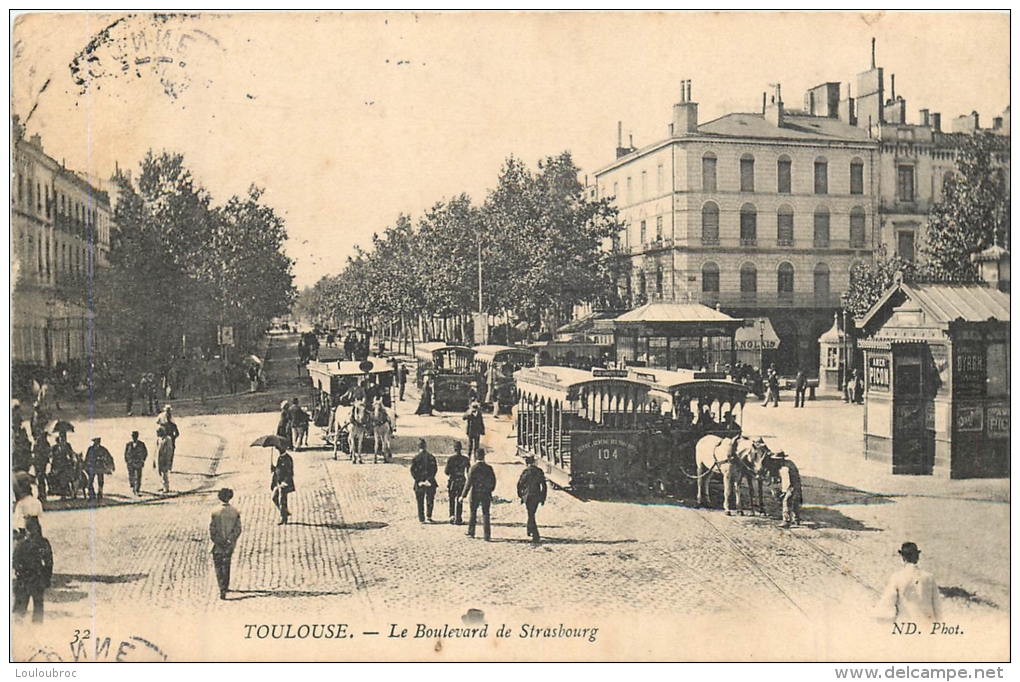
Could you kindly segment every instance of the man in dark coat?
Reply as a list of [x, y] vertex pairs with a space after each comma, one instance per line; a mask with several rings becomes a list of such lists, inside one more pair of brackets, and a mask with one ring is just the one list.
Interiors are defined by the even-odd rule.
[[421, 523], [432, 522], [435, 494], [437, 485], [436, 478], [438, 467], [436, 458], [427, 451], [425, 439], [419, 439], [419, 451], [411, 462], [410, 471], [413, 479], [419, 520]]
[[485, 541], [491, 540], [490, 511], [492, 496], [496, 483], [496, 478], [492, 467], [485, 462], [485, 452], [480, 447], [475, 454], [476, 462], [470, 469], [461, 498], [470, 497], [469, 505], [470, 513], [467, 535], [473, 538], [475, 534], [478, 510], [481, 506]]
[[[86, 452], [86, 472], [88, 476], [88, 491], [89, 499], [102, 501], [105, 478], [105, 475], [114, 473], [115, 467], [114, 460], [108, 449], [101, 445], [101, 438], [95, 437], [92, 444]], [[98, 480], [98, 493], [93, 484]]]
[[408, 371], [406, 366], [402, 364], [398, 364], [396, 373], [399, 389], [399, 400], [403, 402], [407, 383]]
[[797, 375], [795, 385], [795, 407], [804, 407], [807, 387], [807, 380], [804, 372], [800, 371]]
[[26, 517], [26, 537], [15, 545], [12, 555], [12, 568], [15, 576], [12, 582], [12, 589], [14, 596], [13, 614], [20, 618], [26, 614], [29, 600], [33, 601], [33, 622], [42, 623], [44, 616], [44, 591], [50, 587], [53, 568], [52, 546], [43, 536], [38, 517]]
[[470, 467], [470, 459], [462, 454], [462, 444], [458, 441], [454, 441], [454, 453], [447, 461], [444, 472], [448, 479], [449, 511], [451, 524], [463, 525], [463, 502], [460, 496], [466, 482], [467, 472]]
[[294, 476], [294, 465], [292, 457], [285, 450], [281, 450], [276, 465], [271, 467], [272, 479], [273, 500], [280, 512], [281, 518], [277, 525], [286, 524], [290, 515], [288, 505], [288, 495], [295, 491]]
[[129, 482], [131, 488], [135, 495], [141, 495], [141, 488], [142, 472], [148, 455], [145, 443], [140, 441], [138, 431], [131, 431], [131, 440], [125, 445], [124, 458], [128, 474]]
[[23, 418], [20, 403], [16, 401], [12, 401], [11, 415], [12, 419], [12, 471], [27, 471], [32, 467], [32, 444], [23, 425]]
[[485, 429], [483, 417], [480, 404], [476, 401], [471, 403], [467, 413], [462, 416], [466, 423], [466, 433], [468, 441], [468, 449], [467, 456], [470, 457], [479, 450], [480, 442], [480, 437], [485, 434]]
[[528, 512], [527, 533], [534, 543], [540, 542], [540, 536], [535, 516], [538, 506], [545, 503], [547, 495], [547, 485], [545, 476], [543, 471], [535, 465], [535, 457], [527, 456], [525, 460], [527, 466], [522, 473], [517, 484], [517, 493]]
[[238, 539], [242, 531], [239, 512], [229, 504], [234, 492], [228, 488], [224, 488], [219, 491], [218, 497], [221, 503], [212, 513], [209, 530], [210, 536], [213, 543], [212, 553], [215, 571], [221, 599], [226, 599], [226, 594], [229, 590], [232, 556]]

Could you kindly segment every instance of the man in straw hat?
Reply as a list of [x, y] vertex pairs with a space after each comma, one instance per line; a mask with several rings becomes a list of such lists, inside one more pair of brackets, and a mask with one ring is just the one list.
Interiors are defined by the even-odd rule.
[[785, 452], [781, 450], [772, 454], [773, 477], [779, 480], [782, 503], [783, 526], [800, 525], [800, 513], [802, 502], [802, 485], [799, 470], [793, 462], [787, 459]]
[[485, 434], [485, 427], [480, 403], [476, 400], [471, 402], [468, 411], [462, 417], [466, 424], [466, 432], [468, 443], [468, 450], [467, 455], [469, 458], [480, 449], [480, 437]]
[[899, 551], [904, 567], [892, 575], [882, 595], [877, 608], [877, 614], [880, 619], [927, 624], [941, 620], [939, 589], [932, 574], [919, 568], [917, 564], [921, 553], [916, 544], [912, 542], [904, 542]]

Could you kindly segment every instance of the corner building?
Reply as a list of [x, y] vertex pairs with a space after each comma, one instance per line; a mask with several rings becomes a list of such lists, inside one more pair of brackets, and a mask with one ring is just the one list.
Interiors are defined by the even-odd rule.
[[667, 138], [640, 149], [618, 145], [616, 161], [596, 172], [595, 191], [599, 197], [614, 197], [625, 227], [613, 248], [626, 265], [618, 287], [632, 307], [650, 301], [700, 302], [739, 318], [768, 317], [780, 340], [778, 351], [763, 356], [766, 364], [775, 361], [781, 373], [790, 374], [802, 369], [816, 375], [818, 367], [818, 338], [830, 327], [855, 259], [870, 263], [875, 249], [878, 182], [876, 174], [879, 143], [866, 130], [839, 120], [839, 84], [822, 84], [808, 93], [819, 93], [822, 104], [807, 111], [786, 110], [780, 90], [756, 113], [734, 113], [706, 123], [698, 122], [698, 104], [692, 100], [690, 81], [684, 81]]

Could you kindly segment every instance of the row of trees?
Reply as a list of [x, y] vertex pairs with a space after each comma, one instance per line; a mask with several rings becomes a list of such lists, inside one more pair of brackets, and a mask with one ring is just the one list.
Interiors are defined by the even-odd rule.
[[[381, 234], [374, 234], [370, 250], [357, 247], [340, 274], [322, 279], [302, 295], [301, 311], [327, 323], [353, 323], [371, 327], [384, 334], [398, 337], [464, 339], [470, 336], [471, 313], [481, 310], [495, 316], [526, 323], [530, 330], [551, 330], [568, 318], [575, 304], [615, 305], [617, 296], [614, 263], [604, 245], [620, 232], [616, 209], [607, 200], [588, 201], [578, 180], [578, 170], [568, 152], [542, 160], [534, 172], [514, 156], [506, 161], [495, 187], [480, 207], [464, 194], [436, 203], [415, 222], [403, 214]], [[482, 270], [482, 294], [479, 302], [478, 261]]]
[[1001, 151], [1000, 138], [990, 133], [962, 136], [956, 161], [957, 172], [946, 178], [942, 201], [934, 205], [929, 214], [925, 237], [919, 251], [921, 258], [917, 261], [907, 261], [897, 256], [877, 255], [873, 265], [856, 264], [850, 271], [850, 286], [842, 297], [843, 308], [860, 317], [877, 301], [893, 282], [897, 272], [908, 282], [948, 282], [965, 283], [978, 281], [977, 269], [970, 255], [996, 245], [1009, 249], [1010, 235], [1010, 190], [1008, 172], [994, 161], [996, 153]]
[[293, 300], [292, 263], [282, 250], [287, 236], [283, 220], [261, 201], [263, 192], [253, 185], [244, 197], [234, 196], [222, 206], [214, 206], [212, 197], [193, 177], [180, 154], [163, 152], [157, 155], [150, 151], [142, 162], [137, 182], [123, 172], [114, 179], [119, 191], [114, 217], [115, 228], [111, 234], [110, 267], [98, 271], [94, 291], [97, 322], [113, 340], [121, 367], [126, 373], [163, 371], [180, 358], [209, 357], [222, 339], [217, 338], [217, 327], [233, 327], [235, 356], [253, 347], [273, 317], [288, 314]]

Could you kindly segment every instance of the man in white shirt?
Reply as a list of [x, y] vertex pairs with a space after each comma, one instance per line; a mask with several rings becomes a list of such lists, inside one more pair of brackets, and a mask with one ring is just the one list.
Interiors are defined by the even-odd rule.
[[899, 551], [905, 566], [892, 575], [878, 605], [878, 616], [884, 619], [891, 619], [897, 622], [912, 622], [919, 625], [932, 623], [941, 620], [940, 601], [938, 586], [932, 574], [922, 570], [917, 565], [920, 551], [914, 542], [904, 542]]

